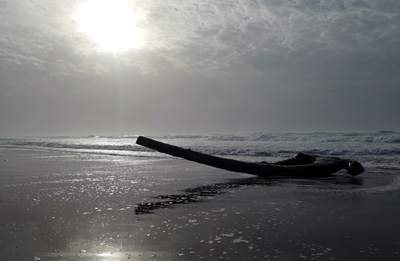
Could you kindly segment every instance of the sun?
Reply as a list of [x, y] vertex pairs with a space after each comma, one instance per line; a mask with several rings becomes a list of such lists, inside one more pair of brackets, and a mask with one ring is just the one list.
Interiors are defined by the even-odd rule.
[[129, 50], [129, 49], [136, 48], [143, 44], [143, 41], [141, 37], [141, 32], [136, 25], [140, 17], [140, 13], [134, 11], [132, 4], [127, 0], [89, 0], [82, 3], [76, 15], [76, 20], [79, 24], [82, 30], [94, 40], [98, 46], [98, 50], [117, 53]]

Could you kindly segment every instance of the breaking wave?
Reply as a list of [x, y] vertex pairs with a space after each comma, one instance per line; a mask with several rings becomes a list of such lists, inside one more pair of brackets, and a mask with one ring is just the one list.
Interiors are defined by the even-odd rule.
[[375, 142], [396, 143], [400, 143], [400, 133], [391, 131], [380, 131], [376, 132], [341, 132], [337, 133], [327, 132], [296, 133], [256, 133], [236, 135], [230, 134], [197, 135], [171, 135], [157, 136], [157, 138], [166, 139], [205, 139], [211, 141], [307, 141], [330, 142]]

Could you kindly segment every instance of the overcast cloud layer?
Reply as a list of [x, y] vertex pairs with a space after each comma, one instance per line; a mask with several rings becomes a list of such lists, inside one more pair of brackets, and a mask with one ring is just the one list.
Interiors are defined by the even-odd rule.
[[400, 130], [400, 2], [396, 0], [342, 0], [228, 0], [174, 0], [164, 1], [142, 0], [132, 1], [134, 11], [138, 13], [136, 24], [143, 34], [143, 45], [122, 53], [99, 52], [95, 44], [80, 28], [74, 17], [82, 0], [0, 0], [0, 135], [63, 135], [234, 132], [285, 131], [355, 131]]

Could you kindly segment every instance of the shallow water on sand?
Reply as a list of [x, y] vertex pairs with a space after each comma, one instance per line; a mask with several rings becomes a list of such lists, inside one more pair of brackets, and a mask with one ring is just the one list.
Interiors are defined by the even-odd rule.
[[151, 260], [226, 260], [342, 260], [346, 259], [367, 260], [398, 260], [400, 256], [400, 182], [398, 173], [379, 170], [370, 170], [355, 178], [340, 173], [331, 177], [314, 179], [276, 178], [268, 179], [228, 172], [181, 160], [171, 159], [156, 159], [143, 161], [139, 158], [123, 156], [92, 155], [14, 150], [0, 150], [0, 259], [29, 260]]

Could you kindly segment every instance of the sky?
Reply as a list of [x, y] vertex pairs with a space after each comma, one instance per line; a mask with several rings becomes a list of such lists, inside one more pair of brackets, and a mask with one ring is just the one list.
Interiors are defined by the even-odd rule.
[[189, 134], [287, 131], [292, 132], [333, 131], [374, 131], [385, 130], [400, 131], [400, 0], [170, 0], [166, 1], [142, 0], [0, 0], [0, 136], [35, 135], [119, 135], [169, 133]]

